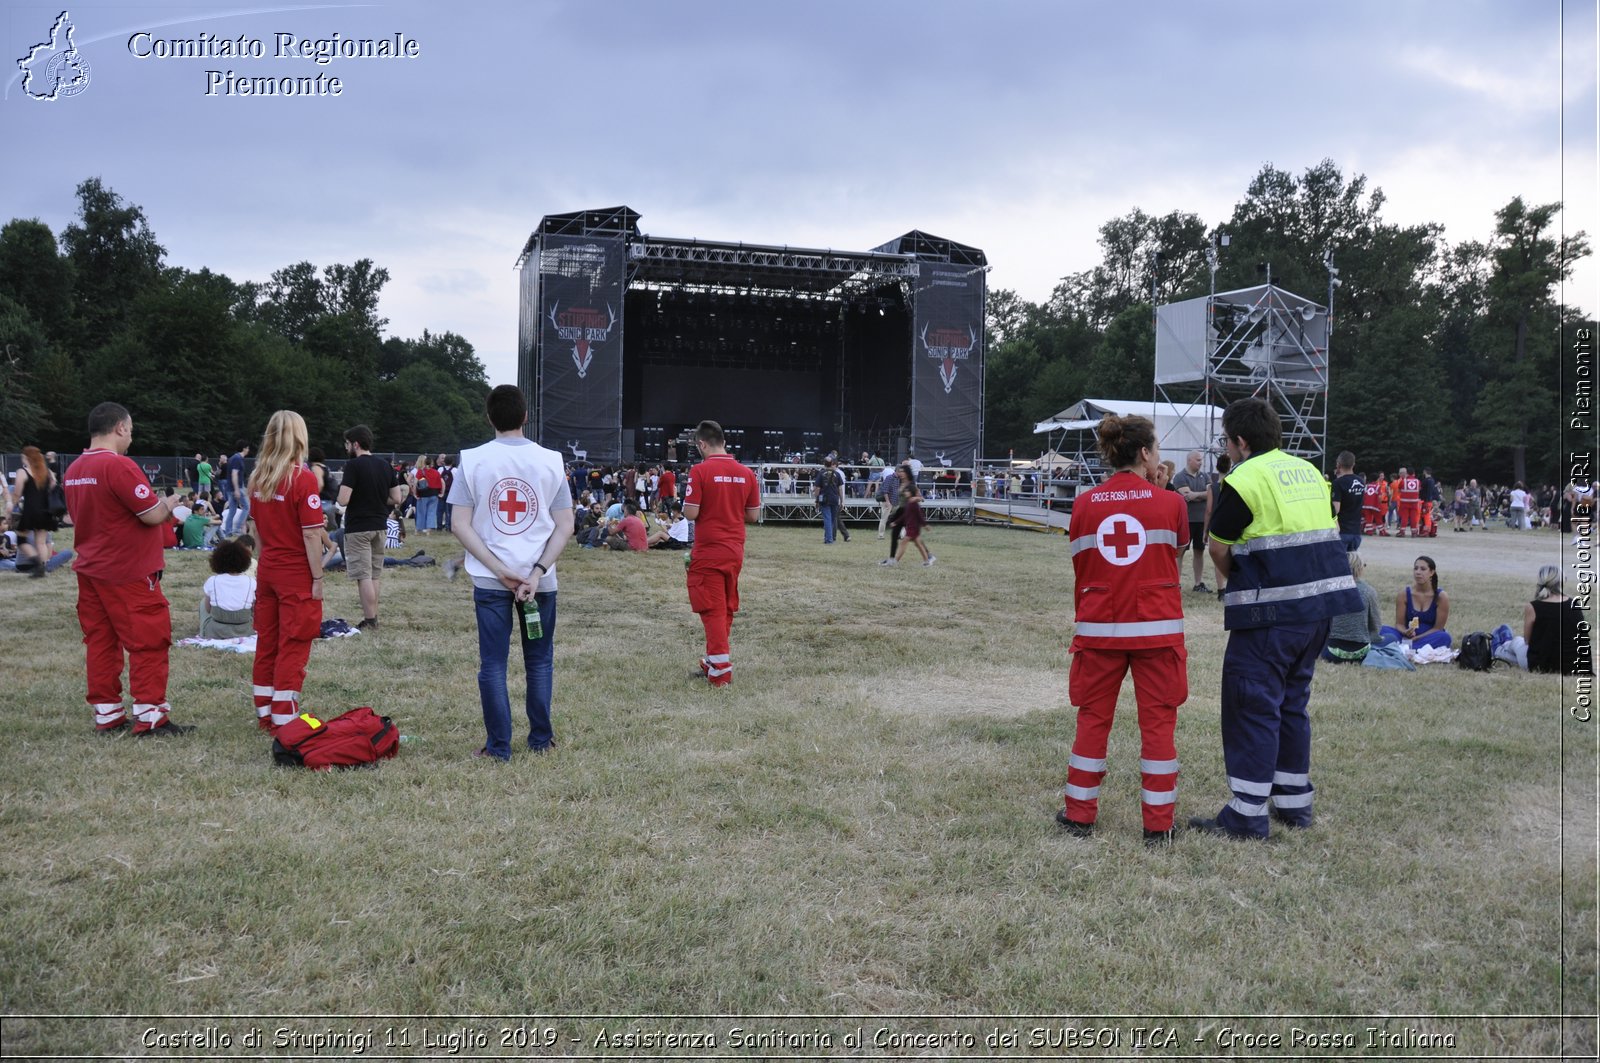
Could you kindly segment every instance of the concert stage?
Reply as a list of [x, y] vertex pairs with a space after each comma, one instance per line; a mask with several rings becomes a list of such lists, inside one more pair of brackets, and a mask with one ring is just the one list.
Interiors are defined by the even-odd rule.
[[593, 464], [694, 460], [687, 437], [702, 418], [722, 423], [732, 451], [744, 462], [814, 461], [832, 449], [851, 458], [867, 450], [894, 461], [909, 449], [931, 464], [942, 455], [958, 468], [972, 466], [982, 442], [983, 337], [986, 257], [979, 249], [914, 231], [869, 251], [855, 252], [653, 237], [639, 232], [637, 212], [620, 207], [544, 217], [520, 255], [519, 383], [534, 403], [530, 434], [542, 444]]

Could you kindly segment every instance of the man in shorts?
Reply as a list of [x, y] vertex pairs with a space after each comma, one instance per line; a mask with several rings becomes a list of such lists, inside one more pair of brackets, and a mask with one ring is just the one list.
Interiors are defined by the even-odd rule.
[[407, 487], [388, 462], [371, 454], [373, 435], [369, 426], [356, 425], [345, 432], [348, 458], [337, 500], [345, 515], [343, 550], [348, 576], [357, 582], [363, 614], [357, 629], [370, 630], [378, 627], [379, 578], [383, 568], [386, 520], [389, 509], [403, 501]]

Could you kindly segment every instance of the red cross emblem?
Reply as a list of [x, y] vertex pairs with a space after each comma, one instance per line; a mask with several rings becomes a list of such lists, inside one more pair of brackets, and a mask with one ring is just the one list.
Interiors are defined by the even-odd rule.
[[517, 478], [505, 478], [495, 483], [489, 502], [492, 521], [496, 529], [506, 534], [519, 534], [531, 527], [539, 513], [537, 496], [527, 482]]
[[1126, 514], [1113, 514], [1102, 521], [1096, 532], [1097, 549], [1107, 561], [1118, 566], [1132, 565], [1142, 555], [1146, 544], [1145, 530], [1137, 518]]

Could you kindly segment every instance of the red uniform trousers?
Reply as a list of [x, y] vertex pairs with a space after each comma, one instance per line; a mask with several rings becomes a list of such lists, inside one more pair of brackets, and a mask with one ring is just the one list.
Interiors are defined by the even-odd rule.
[[1373, 505], [1363, 506], [1363, 533], [1372, 534], [1377, 528], [1381, 527], [1383, 522], [1381, 509]]
[[1399, 511], [1399, 520], [1401, 529], [1411, 528], [1414, 534], [1420, 527], [1422, 505], [1420, 501], [1407, 501], [1401, 500], [1398, 505]]
[[1070, 756], [1065, 801], [1067, 818], [1090, 825], [1097, 819], [1100, 782], [1105, 775], [1108, 737], [1124, 675], [1132, 669], [1141, 737], [1141, 803], [1144, 830], [1168, 831], [1173, 825], [1179, 764], [1174, 742], [1177, 707], [1187, 699], [1186, 651], [1182, 645], [1128, 650], [1085, 648], [1074, 653], [1069, 678], [1069, 699], [1078, 708], [1077, 729]]
[[322, 618], [322, 602], [311, 597], [312, 581], [308, 570], [303, 568], [293, 575], [274, 574], [263, 568], [258, 570], [258, 584], [254, 613], [257, 647], [252, 674], [253, 692], [259, 726], [273, 731], [291, 721], [299, 712], [299, 703], [312, 643], [320, 633]]
[[167, 689], [172, 628], [168, 603], [155, 576], [126, 583], [109, 583], [79, 574], [77, 610], [86, 650], [87, 680], [87, 701], [94, 709], [97, 729], [108, 730], [123, 726], [127, 719], [122, 704], [121, 676], [126, 652], [136, 734], [163, 725], [170, 711]]
[[687, 573], [687, 589], [692, 610], [700, 616], [705, 632], [705, 655], [700, 665], [713, 686], [728, 685], [731, 681], [730, 635], [734, 615], [739, 608], [738, 579], [742, 565], [737, 562], [710, 562], [694, 557]]

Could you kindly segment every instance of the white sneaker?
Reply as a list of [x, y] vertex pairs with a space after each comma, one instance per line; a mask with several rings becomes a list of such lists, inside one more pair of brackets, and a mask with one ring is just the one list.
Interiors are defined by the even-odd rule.
[[879, 562], [880, 566], [893, 566], [897, 564], [897, 560], [894, 558], [886, 558]]
[[922, 564], [923, 567], [931, 567], [937, 560], [936, 556], [930, 554], [930, 555]]

